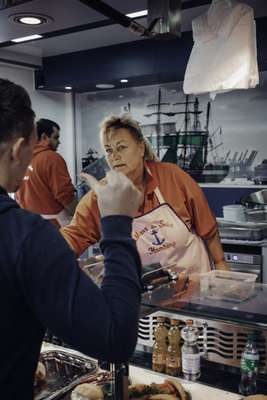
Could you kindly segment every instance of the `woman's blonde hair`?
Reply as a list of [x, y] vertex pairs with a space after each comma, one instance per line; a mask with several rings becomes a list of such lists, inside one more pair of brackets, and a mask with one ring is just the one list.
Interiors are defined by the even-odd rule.
[[121, 116], [111, 115], [105, 118], [100, 124], [100, 139], [103, 145], [103, 140], [106, 134], [110, 131], [120, 129], [127, 129], [135, 139], [139, 142], [143, 142], [145, 147], [144, 159], [148, 161], [158, 161], [156, 156], [152, 149], [150, 144], [147, 139], [143, 136], [140, 124], [135, 120], [128, 114], [122, 114]]

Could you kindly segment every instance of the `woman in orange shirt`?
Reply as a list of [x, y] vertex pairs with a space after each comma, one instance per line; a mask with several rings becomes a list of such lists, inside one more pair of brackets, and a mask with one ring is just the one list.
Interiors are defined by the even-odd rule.
[[[211, 269], [211, 263], [218, 269], [228, 269], [223, 253], [219, 238], [216, 220], [200, 187], [189, 175], [176, 165], [157, 161], [155, 156], [149, 145], [143, 136], [138, 122], [125, 115], [120, 117], [110, 116], [102, 122], [100, 136], [110, 168], [121, 172], [128, 176], [143, 195], [143, 202], [136, 215], [133, 222], [133, 236], [136, 240], [137, 245], [143, 266], [159, 262], [164, 266], [181, 269], [190, 272], [205, 272]], [[100, 229], [100, 216], [97, 204], [96, 194], [91, 190], [82, 199], [77, 207], [71, 224], [61, 229], [63, 235], [75, 252], [79, 255], [91, 245], [99, 241], [101, 236]]]

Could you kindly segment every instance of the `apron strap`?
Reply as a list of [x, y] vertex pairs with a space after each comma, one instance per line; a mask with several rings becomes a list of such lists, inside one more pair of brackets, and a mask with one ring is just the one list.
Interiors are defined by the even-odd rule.
[[[168, 204], [165, 200], [160, 191], [158, 187], [156, 187], [154, 191], [155, 194], [160, 205], [164, 204]], [[187, 227], [188, 229], [191, 233], [195, 233], [193, 229], [189, 226], [188, 225], [188, 224], [184, 222], [184, 223]], [[179, 219], [181, 219], [176, 213], [174, 210], [172, 210]]]
[[154, 191], [155, 194], [160, 205], [166, 203], [164, 198], [161, 193], [158, 187], [156, 187]]
[[[158, 187], [156, 187], [154, 191], [155, 194], [160, 205], [166, 203], [165, 200], [162, 195]], [[152, 174], [150, 169], [147, 165], [147, 171], [148, 171], [151, 176]]]

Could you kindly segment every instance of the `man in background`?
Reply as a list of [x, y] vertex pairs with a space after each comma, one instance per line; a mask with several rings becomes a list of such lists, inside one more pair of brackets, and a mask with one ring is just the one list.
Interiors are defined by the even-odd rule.
[[105, 261], [105, 274], [100, 288], [79, 268], [76, 257], [60, 233], [48, 222], [37, 215], [20, 208], [17, 202], [8, 197], [8, 192], [13, 193], [19, 188], [31, 160], [36, 139], [34, 121], [34, 114], [29, 96], [22, 87], [0, 78], [0, 312], [1, 318], [0, 341], [0, 400], [33, 400], [34, 373], [36, 369], [41, 345], [46, 327], [71, 346], [95, 358], [115, 362], [127, 361], [133, 352], [137, 338], [141, 289], [140, 280], [141, 264], [135, 243], [131, 236], [132, 228], [132, 214], [140, 207], [141, 195], [127, 178], [118, 172], [112, 171], [107, 177], [106, 185], [100, 185], [92, 177], [85, 175], [96, 194], [101, 215], [101, 225], [102, 237], [101, 248]]
[[40, 119], [37, 123], [37, 143], [34, 149], [34, 156], [31, 164], [28, 168], [27, 173], [19, 190], [16, 194], [16, 198], [21, 207], [38, 214], [42, 215], [42, 217], [50, 221], [58, 227], [60, 227], [68, 224], [75, 210], [77, 203], [75, 196], [75, 189], [73, 185], [65, 162], [61, 155], [57, 153], [57, 149], [60, 142], [60, 126], [55, 122], [48, 119]]

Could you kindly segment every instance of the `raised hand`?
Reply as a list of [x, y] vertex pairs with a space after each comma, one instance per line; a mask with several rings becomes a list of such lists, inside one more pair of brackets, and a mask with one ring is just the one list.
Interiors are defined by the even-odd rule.
[[142, 201], [142, 195], [135, 187], [131, 181], [130, 181], [123, 173], [112, 170], [107, 173], [105, 181], [100, 183], [92, 176], [86, 173], [80, 173], [80, 179], [88, 184], [95, 192], [97, 196], [100, 213], [102, 217], [112, 215], [119, 215], [134, 216]]

